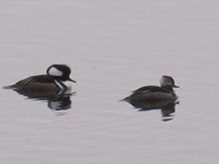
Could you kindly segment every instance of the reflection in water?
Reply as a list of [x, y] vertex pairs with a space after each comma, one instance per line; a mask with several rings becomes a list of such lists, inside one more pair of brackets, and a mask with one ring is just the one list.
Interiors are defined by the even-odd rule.
[[22, 89], [14, 89], [17, 93], [27, 97], [30, 99], [46, 101], [48, 101], [48, 107], [53, 110], [56, 111], [67, 110], [71, 108], [71, 103], [70, 96], [74, 95], [76, 93], [70, 93], [69, 90], [61, 90], [57, 92], [47, 92], [44, 90], [34, 90], [34, 91]]
[[136, 108], [140, 108], [139, 111], [144, 111], [155, 110], [160, 109], [161, 111], [162, 117], [162, 121], [167, 121], [172, 120], [174, 115], [173, 114], [175, 111], [175, 105], [180, 103], [178, 102], [180, 101], [174, 102], [176, 101], [166, 100], [160, 100], [158, 101], [130, 101], [129, 103], [135, 107]]

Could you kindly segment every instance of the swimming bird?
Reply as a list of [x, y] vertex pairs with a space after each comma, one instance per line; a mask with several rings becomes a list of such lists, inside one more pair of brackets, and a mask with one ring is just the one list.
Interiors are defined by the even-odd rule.
[[137, 105], [135, 104], [150, 103], [161, 103], [165, 102], [165, 104], [171, 102], [173, 102], [177, 100], [177, 97], [175, 93], [174, 92], [173, 88], [179, 88], [179, 86], [176, 86], [174, 81], [172, 77], [164, 75], [164, 76], [161, 77], [160, 82], [160, 86], [155, 86], [153, 85], [149, 86], [145, 86], [138, 89], [134, 91], [133, 92], [131, 95], [123, 99], [123, 100], [128, 102], [135, 106]]
[[54, 64], [47, 68], [47, 74], [31, 76], [19, 81], [16, 83], [12, 85], [3, 87], [5, 89], [12, 89], [20, 93], [21, 94], [31, 94], [38, 95], [36, 94], [45, 95], [53, 95], [60, 91], [62, 91], [71, 90], [71, 86], [72, 82], [75, 83], [77, 82], [73, 80], [69, 77], [71, 70], [68, 65], [62, 64]]

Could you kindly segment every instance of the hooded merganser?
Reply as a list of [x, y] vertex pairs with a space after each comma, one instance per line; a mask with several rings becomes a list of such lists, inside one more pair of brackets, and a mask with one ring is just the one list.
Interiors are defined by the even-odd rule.
[[41, 75], [31, 76], [22, 80], [21, 80], [16, 83], [12, 85], [3, 87], [3, 88], [8, 89], [12, 89], [19, 92], [26, 93], [30, 93], [36, 95], [42, 95], [40, 96], [47, 95], [53, 95], [60, 91], [72, 90], [71, 89], [71, 82], [77, 83], [69, 77], [71, 70], [67, 65], [61, 64], [53, 64], [55, 65], [51, 65], [47, 70], [47, 75]]
[[135, 106], [134, 104], [137, 104], [143, 102], [150, 102], [157, 103], [165, 101], [165, 103], [168, 102], [175, 102], [177, 99], [177, 97], [175, 93], [174, 92], [173, 88], [179, 88], [179, 86], [176, 86], [174, 81], [172, 77], [168, 76], [162, 76], [162, 78], [160, 80], [160, 87], [158, 86], [145, 86], [138, 89], [134, 91], [133, 92], [131, 95], [123, 99], [123, 100], [128, 102], [134, 105]]

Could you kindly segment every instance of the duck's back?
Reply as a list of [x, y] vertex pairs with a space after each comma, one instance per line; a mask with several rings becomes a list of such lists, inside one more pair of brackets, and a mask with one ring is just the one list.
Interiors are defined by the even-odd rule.
[[172, 93], [172, 91], [167, 89], [166, 88], [152, 85], [150, 86], [145, 86], [133, 91], [133, 93], [146, 93], [153, 92], [153, 93], [157, 92]]
[[157, 86], [145, 86], [133, 91], [133, 93], [129, 96], [124, 99], [124, 100], [129, 102], [138, 101], [151, 101], [155, 102], [161, 100], [169, 100], [174, 101], [178, 98], [177, 97], [174, 92], [165, 88]]
[[14, 84], [9, 86], [6, 86], [3, 88], [8, 89], [22, 89], [26, 87], [30, 87], [37, 88], [40, 86], [45, 86], [49, 85], [54, 84], [54, 79], [51, 77], [47, 75], [35, 75], [37, 76], [32, 76], [21, 80]]

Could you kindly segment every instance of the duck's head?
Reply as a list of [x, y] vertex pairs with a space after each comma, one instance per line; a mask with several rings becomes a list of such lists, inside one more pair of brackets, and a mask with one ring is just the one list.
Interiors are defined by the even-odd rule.
[[171, 88], [179, 88], [179, 86], [176, 86], [174, 81], [172, 77], [171, 76], [167, 76], [165, 75], [161, 77], [160, 82], [161, 87], [169, 88], [173, 89]]
[[69, 77], [69, 76], [71, 72], [71, 70], [67, 65], [61, 64], [53, 64], [55, 65], [51, 65], [47, 70], [47, 74], [55, 79], [63, 81], [71, 81], [75, 83], [77, 82], [73, 80]]

